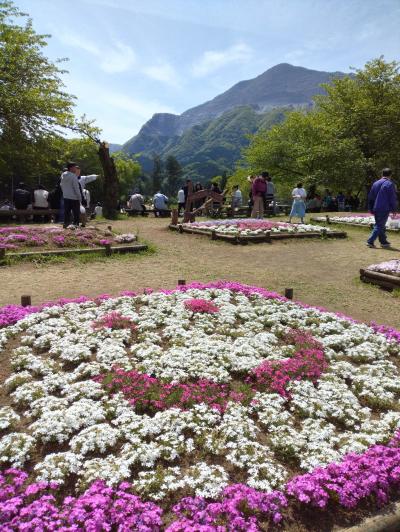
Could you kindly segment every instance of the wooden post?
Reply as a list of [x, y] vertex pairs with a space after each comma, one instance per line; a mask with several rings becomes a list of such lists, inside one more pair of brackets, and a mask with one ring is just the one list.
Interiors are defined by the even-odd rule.
[[287, 299], [292, 300], [293, 298], [293, 288], [285, 288], [285, 296]]
[[105, 244], [105, 255], [107, 256], [111, 256], [112, 254], [111, 244], [109, 243], [107, 244]]
[[112, 227], [113, 226], [109, 225], [107, 227], [109, 231], [112, 231]]
[[321, 231], [321, 238], [326, 238], [327, 234], [327, 232], [326, 228], [323, 228]]
[[211, 235], [211, 240], [216, 240], [217, 238], [216, 231], [214, 230], [212, 230]]
[[172, 209], [171, 220], [171, 224], [175, 226], [178, 224], [179, 215], [178, 214], [178, 210], [176, 209]]
[[179, 224], [178, 227], [179, 232], [182, 234], [183, 232], [183, 228], [182, 224]]
[[178, 279], [178, 286], [185, 286], [186, 284], [186, 280], [182, 279]]
[[21, 306], [25, 307], [30, 306], [31, 306], [31, 296], [29, 295], [22, 295], [21, 298]]
[[0, 248], [0, 265], [5, 259], [5, 250], [4, 248]]
[[272, 243], [271, 234], [271, 232], [270, 231], [266, 231], [265, 236], [265, 241], [269, 243]]
[[331, 223], [330, 220], [330, 219], [329, 215], [326, 215], [326, 221], [329, 225]]

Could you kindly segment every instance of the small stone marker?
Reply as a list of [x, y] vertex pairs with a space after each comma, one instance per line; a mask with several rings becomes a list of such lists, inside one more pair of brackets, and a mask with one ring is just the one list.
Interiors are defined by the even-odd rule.
[[30, 306], [31, 306], [31, 296], [29, 295], [22, 295], [21, 298], [21, 306], [25, 307]]
[[179, 279], [178, 282], [178, 286], [185, 286], [186, 284], [186, 280], [183, 279]]
[[113, 226], [109, 225], [107, 227], [109, 231], [112, 231], [112, 227]]
[[293, 300], [293, 288], [285, 288], [285, 297], [290, 300]]

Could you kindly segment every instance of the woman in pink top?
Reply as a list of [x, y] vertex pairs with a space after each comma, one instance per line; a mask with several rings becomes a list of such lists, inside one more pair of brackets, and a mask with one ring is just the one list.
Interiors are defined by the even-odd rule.
[[255, 178], [252, 184], [252, 198], [254, 203], [251, 215], [252, 218], [258, 218], [262, 219], [264, 212], [264, 199], [267, 186], [266, 181], [266, 172], [264, 172]]

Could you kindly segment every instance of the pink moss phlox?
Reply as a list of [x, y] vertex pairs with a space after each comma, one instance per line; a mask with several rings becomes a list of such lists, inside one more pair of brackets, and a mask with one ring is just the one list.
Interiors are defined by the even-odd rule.
[[196, 298], [194, 299], [185, 300], [184, 305], [186, 309], [194, 313], [208, 313], [210, 314], [219, 312], [219, 307], [209, 300], [205, 299]]
[[[227, 289], [235, 292], [242, 293], [247, 296], [257, 295], [267, 299], [273, 299], [285, 302], [293, 303], [281, 295], [256, 286], [246, 285], [236, 282], [222, 280], [206, 283], [195, 282], [169, 290], [164, 289], [159, 291], [159, 293], [172, 294], [178, 291], [186, 291], [192, 289], [196, 289], [200, 290], [207, 289]], [[400, 343], [400, 332], [392, 328], [384, 326], [378, 326], [372, 322], [371, 327], [378, 327], [383, 329], [379, 330], [373, 329], [377, 332], [380, 332], [390, 339], [392, 339]], [[294, 303], [303, 308], [308, 308], [317, 310], [324, 313], [330, 312], [326, 308], [313, 306], [297, 301]], [[340, 313], [331, 313], [342, 319], [351, 323], [360, 323], [359, 321]], [[59, 301], [49, 302], [45, 304], [47, 306], [55, 306], [60, 304]], [[146, 288], [143, 290], [145, 294], [151, 294], [155, 290], [150, 288]], [[45, 305], [41, 305], [29, 312], [39, 312]], [[78, 298], [67, 300], [67, 302], [78, 302]], [[0, 316], [4, 308], [5, 309], [9, 308], [7, 307], [0, 307]], [[85, 301], [94, 300], [86, 297]], [[9, 325], [19, 320], [6, 323]], [[17, 307], [17, 305], [10, 305], [13, 307]], [[18, 319], [23, 319], [24, 315], [23, 316]], [[6, 309], [3, 314], [7, 313]], [[81, 296], [83, 299], [85, 296]]]
[[289, 481], [283, 490], [264, 493], [242, 484], [229, 485], [223, 491], [219, 499], [212, 501], [199, 497], [185, 497], [171, 509], [176, 517], [167, 527], [163, 526], [161, 508], [151, 502], [145, 502], [132, 493], [132, 486], [126, 481], [115, 488], [109, 487], [102, 481], [96, 481], [79, 497], [66, 497], [58, 503], [56, 483], [39, 482], [26, 486], [28, 474], [18, 469], [9, 469], [0, 474], [0, 528], [5, 531], [40, 530], [54, 531], [107, 530], [154, 532], [164, 529], [168, 532], [195, 532], [258, 531], [262, 523], [271, 522], [276, 524], [282, 521], [284, 508], [294, 502], [300, 510], [309, 506], [323, 509], [331, 502], [350, 509], [373, 497], [378, 504], [386, 503], [391, 493], [400, 488], [400, 430], [387, 445], [374, 445], [362, 454], [347, 454], [340, 462], [317, 468], [310, 473], [298, 476]]
[[92, 322], [92, 329], [96, 330], [104, 328], [109, 328], [113, 330], [124, 329], [129, 329], [133, 332], [136, 328], [135, 323], [128, 317], [123, 316], [118, 312], [114, 311], [108, 314], [107, 314]]
[[214, 502], [210, 502], [200, 497], [185, 497], [172, 508], [178, 519], [171, 524], [165, 531], [170, 532], [201, 531], [207, 532], [224, 531], [257, 532], [261, 529], [258, 527], [259, 518], [279, 523], [282, 519], [281, 511], [287, 504], [287, 499], [282, 492], [276, 491], [264, 493], [242, 484], [234, 484], [225, 488], [220, 499]]
[[323, 468], [317, 468], [310, 473], [293, 478], [287, 485], [286, 492], [301, 502], [324, 508], [332, 498], [337, 497], [339, 504], [347, 508], [354, 508], [363, 500], [373, 495], [379, 505], [387, 502], [390, 491], [394, 488], [398, 489], [400, 485], [400, 435], [398, 431], [394, 438], [386, 445], [374, 445], [362, 454], [349, 453], [340, 463], [333, 463]]
[[60, 531], [64, 532], [83, 530], [95, 531], [106, 530], [118, 530], [122, 531], [135, 530], [142, 532], [159, 532], [162, 522], [162, 509], [151, 502], [144, 502], [137, 496], [131, 493], [131, 485], [125, 482], [114, 488], [109, 487], [102, 481], [96, 481], [81, 495], [77, 497], [65, 497], [61, 504], [57, 503], [56, 493], [57, 487], [56, 483], [41, 482], [25, 486], [27, 475], [21, 471], [9, 469], [0, 474], [0, 529], [4, 531]]
[[297, 349], [293, 357], [284, 360], [274, 361], [264, 361], [257, 367], [251, 371], [250, 375], [245, 381], [249, 383], [254, 383], [257, 388], [267, 387], [285, 397], [291, 398], [286, 388], [290, 381], [306, 379], [316, 382], [329, 365], [324, 354], [323, 346], [318, 342], [308, 332], [291, 330], [286, 336], [285, 340], [289, 343], [294, 343]]
[[166, 383], [155, 377], [132, 370], [128, 371], [114, 367], [111, 373], [94, 377], [95, 381], [101, 383], [111, 393], [122, 392], [131, 405], [140, 411], [148, 411], [155, 412], [165, 410], [173, 407], [185, 410], [198, 403], [204, 403], [221, 413], [225, 411], [229, 401], [242, 402], [246, 400], [249, 402], [253, 395], [253, 391], [249, 386], [244, 388], [241, 393], [230, 389], [229, 385], [217, 383], [202, 378], [195, 383]]

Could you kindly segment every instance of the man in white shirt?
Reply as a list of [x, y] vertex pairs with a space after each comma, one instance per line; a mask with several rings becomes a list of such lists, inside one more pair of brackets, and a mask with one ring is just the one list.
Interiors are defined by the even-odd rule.
[[233, 209], [241, 207], [242, 203], [242, 194], [240, 190], [238, 185], [236, 185], [233, 187], [232, 198], [232, 203], [231, 205]]
[[33, 206], [34, 209], [48, 209], [49, 205], [48, 204], [48, 192], [43, 185], [38, 185], [34, 191]]
[[145, 211], [144, 200], [143, 196], [138, 193], [134, 193], [136, 194], [132, 194], [127, 203], [129, 209], [133, 211], [138, 211], [136, 212], [142, 213]]
[[186, 204], [185, 197], [185, 192], [183, 188], [184, 187], [181, 187], [178, 192], [178, 215], [180, 215], [182, 209], [184, 212], [185, 208], [185, 202]]

